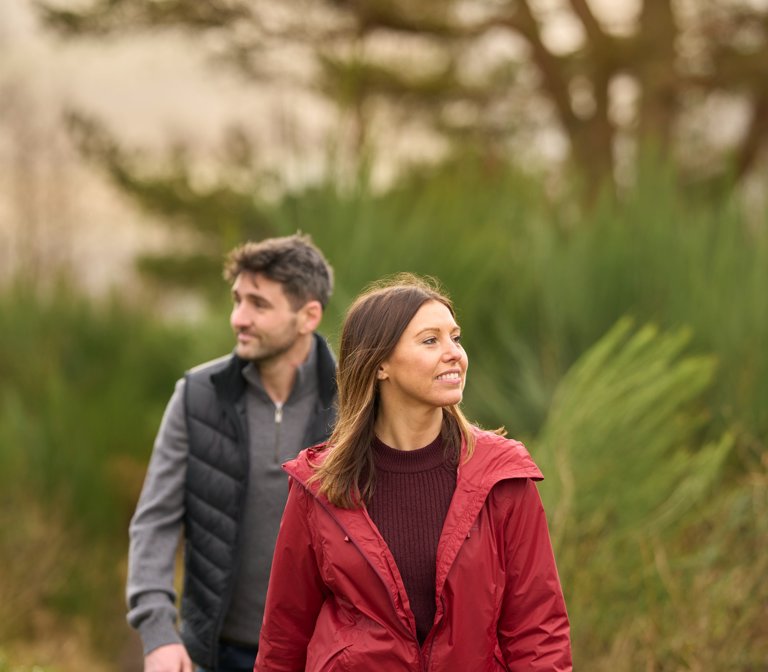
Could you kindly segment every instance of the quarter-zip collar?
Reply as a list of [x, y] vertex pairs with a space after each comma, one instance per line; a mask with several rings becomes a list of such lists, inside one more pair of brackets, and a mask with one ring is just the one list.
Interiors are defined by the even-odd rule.
[[[310, 394], [316, 394], [318, 387], [317, 365], [318, 361], [318, 346], [317, 339], [313, 338], [307, 358], [296, 370], [296, 374], [293, 386], [287, 398], [284, 403], [288, 404], [297, 399]], [[258, 368], [253, 362], [247, 362], [242, 370], [242, 376], [253, 389], [262, 397], [274, 403], [267, 393], [263, 385]]]
[[[335, 372], [336, 362], [334, 355], [325, 339], [317, 333], [313, 333], [314, 344], [309, 354], [315, 358], [314, 363], [319, 387], [318, 391], [322, 408], [330, 409], [335, 399], [337, 388]], [[225, 368], [211, 376], [211, 381], [216, 391], [217, 397], [225, 402], [233, 403], [244, 395], [247, 383], [242, 371], [251, 363], [233, 353], [230, 364]]]

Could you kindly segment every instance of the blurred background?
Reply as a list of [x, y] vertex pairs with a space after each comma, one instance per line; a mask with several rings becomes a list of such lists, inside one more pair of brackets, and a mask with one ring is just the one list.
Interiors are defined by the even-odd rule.
[[404, 269], [437, 276], [456, 302], [471, 366], [464, 406], [470, 418], [524, 440], [547, 477], [541, 485], [570, 614], [576, 666], [598, 672], [768, 670], [768, 299], [768, 3], [764, 0], [306, 0], [98, 0], [58, 1], [4, 0], [0, 6], [0, 672], [128, 672], [142, 669], [138, 640], [123, 621], [127, 530], [164, 405], [184, 369], [230, 350], [229, 289], [219, 275], [224, 253], [241, 241], [302, 231], [311, 235], [335, 267], [337, 287], [321, 330], [335, 345], [344, 309], [366, 282]]

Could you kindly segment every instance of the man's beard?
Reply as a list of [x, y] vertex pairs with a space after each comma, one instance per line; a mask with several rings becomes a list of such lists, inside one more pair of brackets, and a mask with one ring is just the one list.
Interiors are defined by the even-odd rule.
[[258, 365], [277, 359], [294, 347], [300, 336], [293, 328], [286, 334], [281, 334], [278, 341], [274, 342], [270, 339], [265, 343], [263, 338], [256, 337], [245, 349], [250, 351], [240, 356]]

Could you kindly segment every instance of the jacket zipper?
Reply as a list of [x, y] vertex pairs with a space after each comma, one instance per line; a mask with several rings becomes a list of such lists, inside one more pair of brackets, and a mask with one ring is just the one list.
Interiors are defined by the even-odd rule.
[[433, 624], [432, 632], [428, 636], [428, 647], [421, 649], [420, 647], [420, 658], [422, 669], [425, 672], [428, 670], [435, 639], [437, 635], [437, 629], [442, 629], [446, 612], [444, 600], [441, 598], [442, 613], [439, 621], [435, 624]]
[[275, 413], [274, 417], [275, 425], [275, 437], [274, 454], [275, 464], [279, 464], [280, 460], [280, 443], [281, 427], [283, 416], [283, 402], [275, 402]]
[[[313, 493], [301, 479], [297, 479], [298, 481], [316, 501], [332, 518], [344, 533], [346, 541], [353, 544], [358, 551], [365, 558], [369, 565], [377, 575], [385, 587], [389, 585], [382, 574], [369, 558], [367, 554], [349, 534], [347, 529], [336, 517], [328, 506]], [[433, 631], [428, 638], [428, 648], [422, 649], [414, 633], [411, 633], [417, 645], [420, 669], [424, 672], [428, 672], [436, 631]], [[443, 627], [445, 615], [445, 603], [441, 596], [443, 611], [440, 621], [436, 624], [439, 628]], [[397, 606], [393, 597], [387, 589], [392, 606], [396, 613], [398, 612]]]

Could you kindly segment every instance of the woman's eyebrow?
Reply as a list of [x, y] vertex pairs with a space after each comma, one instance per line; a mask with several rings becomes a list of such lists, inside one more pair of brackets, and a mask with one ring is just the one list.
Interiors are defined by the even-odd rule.
[[[415, 334], [414, 337], [418, 337], [428, 332], [439, 332], [444, 328], [436, 326], [433, 326], [424, 328]], [[460, 327], [457, 325], [452, 325], [447, 329], [452, 332], [456, 331], [460, 331]]]

